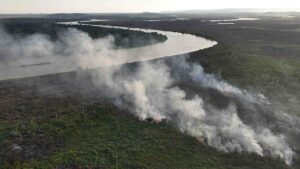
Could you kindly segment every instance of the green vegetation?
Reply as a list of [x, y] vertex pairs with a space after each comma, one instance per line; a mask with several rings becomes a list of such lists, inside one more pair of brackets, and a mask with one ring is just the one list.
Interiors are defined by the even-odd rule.
[[[243, 154], [235, 153], [227, 154], [218, 152], [202, 144], [194, 138], [185, 135], [176, 129], [164, 123], [159, 124], [140, 121], [126, 112], [122, 112], [110, 104], [95, 104], [87, 106], [81, 106], [75, 101], [73, 102], [69, 99], [45, 98], [49, 107], [39, 114], [30, 114], [40, 109], [38, 105], [46, 104], [38, 97], [34, 96], [25, 109], [24, 113], [12, 120], [5, 119], [0, 122], [1, 129], [0, 140], [0, 158], [1, 168], [50, 168], [106, 168], [139, 169], [146, 168], [152, 169], [162, 168], [169, 169], [195, 168], [220, 169], [249, 168], [264, 169], [287, 168], [282, 161], [269, 158], [263, 158], [253, 154]], [[32, 112], [25, 111], [30, 105]], [[21, 149], [13, 148], [14, 145], [18, 145]]]
[[289, 113], [300, 115], [299, 107], [300, 103], [300, 60], [296, 58], [281, 57], [277, 58], [267, 55], [259, 54], [256, 52], [251, 51], [244, 54], [240, 49], [234, 49], [233, 52], [229, 52], [229, 54], [214, 58], [211, 54], [204, 58], [198, 59], [206, 68], [206, 70], [214, 73], [221, 74], [223, 78], [232, 83], [247, 89], [259, 91], [263, 93], [271, 99], [274, 104], [283, 110]]
[[76, 26], [71, 26], [73, 27], [84, 32], [86, 32], [93, 38], [104, 37], [108, 35], [113, 35], [115, 39], [115, 45], [124, 48], [129, 48], [143, 46], [154, 44], [160, 42], [166, 41], [167, 39], [168, 38], [164, 35], [159, 34], [155, 32], [151, 33], [146, 33], [139, 31], [126, 30], [118, 29], [101, 28], [97, 27], [93, 27], [87, 26], [78, 25]]

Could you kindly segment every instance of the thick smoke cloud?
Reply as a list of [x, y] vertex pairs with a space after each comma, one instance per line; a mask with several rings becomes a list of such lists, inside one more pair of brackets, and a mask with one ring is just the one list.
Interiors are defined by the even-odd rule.
[[22, 58], [37, 57], [45, 55], [49, 56], [49, 52], [52, 52], [53, 48], [53, 44], [52, 43], [47, 36], [39, 34], [37, 34], [23, 38], [15, 38], [4, 31], [2, 27], [0, 25], [0, 39], [1, 37], [0, 45], [1, 57], [2, 61], [4, 60], [8, 60], [21, 59], [20, 55], [22, 55]]
[[28, 36], [10, 35], [0, 26], [0, 80], [23, 77], [28, 77], [47, 74], [51, 74], [75, 70], [80, 67], [83, 68], [91, 68], [101, 66], [109, 66], [118, 63], [122, 63], [125, 57], [117, 57], [116, 50], [113, 50], [114, 46], [114, 38], [110, 35], [101, 39], [92, 39], [88, 34], [73, 28], [68, 29], [59, 33], [59, 39], [53, 42], [48, 35], [40, 34], [26, 35]]
[[38, 34], [28, 35], [23, 37], [13, 36], [7, 33], [0, 25], [0, 53], [1, 61], [29, 61], [34, 61], [38, 59], [59, 59], [67, 57], [71, 57], [80, 63], [82, 58], [87, 58], [96, 55], [102, 54], [109, 55], [109, 53], [104, 52], [113, 52], [112, 48], [114, 48], [113, 43], [114, 40], [112, 36], [108, 36], [105, 38], [93, 40], [89, 35], [76, 29], [70, 28], [67, 30], [59, 33], [59, 39], [56, 41], [51, 41], [49, 36], [44, 34]]
[[[255, 153], [262, 156], [269, 155], [282, 158], [287, 164], [291, 164], [295, 153], [289, 144], [288, 139], [285, 133], [281, 133], [264, 121], [254, 121], [258, 118], [265, 118], [267, 115], [277, 119], [273, 121], [274, 125], [285, 125], [289, 128], [292, 124], [291, 117], [286, 114], [281, 115], [287, 117], [281, 117], [272, 110], [259, 110], [260, 107], [270, 107], [269, 103], [265, 97], [261, 94], [255, 94], [242, 90], [223, 81], [219, 81], [212, 75], [204, 73], [201, 65], [188, 63], [183, 59], [174, 59], [176, 64], [172, 65], [168, 65], [163, 62], [143, 63], [139, 65], [138, 69], [125, 75], [119, 74], [121, 70], [117, 68], [113, 69], [109, 72], [100, 71], [93, 79], [99, 88], [104, 88], [110, 94], [114, 94], [112, 98], [118, 106], [129, 110], [142, 120], [145, 120], [150, 118], [157, 122], [165, 120], [179, 128], [183, 132], [195, 137], [201, 141], [223, 152], [244, 152]], [[211, 88], [232, 99], [225, 109], [219, 109], [211, 103], [203, 101], [205, 96], [197, 93], [190, 99], [185, 91], [173, 85], [183, 79], [174, 78], [174, 69], [178, 68], [177, 72], [181, 75], [183, 71], [188, 74], [190, 79], [187, 83], [194, 83], [194, 85], [203, 88]], [[299, 126], [299, 119], [297, 119], [296, 126]], [[177, 67], [178, 64], [185, 65], [182, 67]], [[285, 124], [281, 124], [284, 120]]]
[[[203, 143], [224, 152], [242, 152], [255, 153], [261, 156], [267, 155], [283, 159], [287, 164], [291, 164], [295, 155], [296, 141], [299, 137], [300, 119], [275, 109], [265, 96], [259, 93], [249, 92], [232, 85], [213, 75], [205, 73], [201, 65], [187, 62], [185, 56], [165, 60], [140, 63], [133, 68], [122, 66], [115, 66], [108, 68], [95, 70], [92, 74], [92, 82], [101, 92], [95, 94], [107, 97], [120, 108], [128, 110], [142, 120], [152, 119], [156, 122], [166, 121], [183, 132], [196, 138]], [[35, 57], [50, 58], [73, 57], [75, 62], [87, 66], [95, 64], [104, 66], [110, 65], [127, 56], [115, 56], [112, 37], [93, 40], [86, 34], [74, 29], [62, 33], [61, 38], [55, 42], [50, 41], [46, 35], [34, 35], [19, 39], [14, 38], [3, 31], [0, 31], [0, 37], [6, 40], [0, 42], [0, 50], [1, 54], [5, 53], [6, 59], [21, 60], [31, 59]], [[212, 92], [224, 99], [215, 102]], [[218, 106], [218, 102], [222, 102], [222, 106]], [[188, 90], [183, 86], [188, 85]]]

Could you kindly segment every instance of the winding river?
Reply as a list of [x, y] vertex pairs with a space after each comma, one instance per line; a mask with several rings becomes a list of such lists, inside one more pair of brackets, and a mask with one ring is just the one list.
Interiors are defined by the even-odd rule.
[[[160, 34], [166, 35], [168, 39], [164, 42], [158, 43], [151, 45], [140, 47], [125, 49], [118, 49], [107, 52], [109, 57], [101, 55], [94, 55], [87, 57], [75, 58], [80, 60], [80, 62], [74, 60], [74, 58], [51, 58], [45, 59], [41, 61], [37, 60], [32, 60], [32, 63], [26, 66], [20, 65], [19, 61], [12, 62], [8, 64], [0, 64], [0, 80], [14, 79], [17, 78], [30, 77], [57, 73], [68, 72], [76, 70], [80, 67], [88, 69], [93, 68], [117, 65], [134, 62], [143, 61], [170, 56], [181, 55], [208, 48], [215, 46], [217, 42], [193, 35], [189, 34], [184, 34], [175, 32], [156, 30], [148, 29], [132, 28], [115, 26], [99, 25], [80, 24], [79, 22], [63, 22], [57, 24], [78, 25], [87, 25], [97, 27], [102, 27], [116, 29], [128, 29], [136, 31], [151, 32], [156, 32]], [[105, 57], [114, 59], [104, 60], [103, 58]]]

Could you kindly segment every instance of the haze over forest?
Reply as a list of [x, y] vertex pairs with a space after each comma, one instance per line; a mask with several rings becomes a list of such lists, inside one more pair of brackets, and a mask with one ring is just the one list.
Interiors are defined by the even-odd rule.
[[21, 1], [17, 0], [0, 0], [0, 13], [12, 14], [13, 13], [84, 13], [103, 13], [146, 12], [176, 11], [189, 10], [198, 10], [221, 9], [261, 9], [258, 11], [299, 11], [300, 5], [300, 1], [296, 0], [277, 1], [267, 0], [262, 1], [260, 0], [243, 1], [235, 0], [226, 0], [228, 1], [216, 0], [207, 1], [189, 0], [184, 1], [178, 0], [154, 0], [150, 1], [140, 0], [128, 0], [124, 1], [114, 0], [87, 0], [25, 0]]

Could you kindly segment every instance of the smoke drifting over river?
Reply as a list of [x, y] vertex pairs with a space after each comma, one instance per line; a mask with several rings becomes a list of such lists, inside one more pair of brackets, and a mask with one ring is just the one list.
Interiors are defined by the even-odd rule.
[[[287, 164], [291, 164], [294, 157], [295, 140], [300, 138], [300, 122], [298, 118], [273, 109], [271, 104], [261, 93], [252, 93], [234, 86], [211, 74], [205, 73], [201, 65], [196, 63], [190, 63], [184, 59], [188, 56], [183, 56], [157, 61], [139, 63], [134, 68], [125, 66], [115, 66], [108, 68], [95, 70], [92, 74], [92, 82], [101, 92], [94, 94], [105, 96], [113, 101], [119, 108], [128, 110], [142, 120], [152, 119], [156, 122], [166, 121], [183, 132], [196, 138], [200, 141], [224, 152], [242, 152], [255, 153], [262, 156], [268, 155], [283, 159]], [[120, 58], [129, 57], [123, 52], [114, 52], [113, 47], [113, 37], [102, 39], [93, 40], [86, 34], [72, 29], [64, 33], [63, 37], [56, 42], [52, 42], [45, 35], [35, 35], [20, 39], [15, 39], [3, 31], [0, 31], [0, 38], [4, 37], [10, 41], [0, 41], [0, 54], [8, 59], [27, 61], [31, 61], [33, 54], [38, 53], [39, 59], [44, 59], [66, 57], [73, 57], [75, 62], [85, 66], [95, 63], [105, 66], [120, 62]], [[67, 66], [63, 64], [57, 66]], [[57, 69], [48, 65], [52, 69]]]

